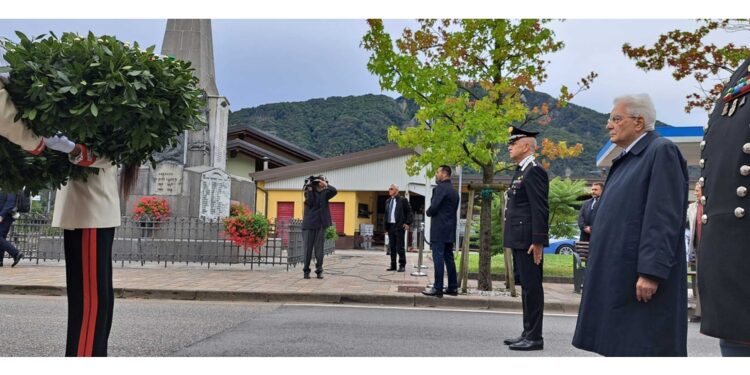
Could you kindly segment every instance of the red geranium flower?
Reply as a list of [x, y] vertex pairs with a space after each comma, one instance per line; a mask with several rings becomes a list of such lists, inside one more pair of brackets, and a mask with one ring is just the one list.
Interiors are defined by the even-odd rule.
[[134, 208], [133, 213], [133, 220], [139, 220], [145, 216], [150, 218], [156, 221], [160, 221], [167, 218], [170, 213], [168, 202], [165, 199], [153, 196], [147, 196], [141, 198]]

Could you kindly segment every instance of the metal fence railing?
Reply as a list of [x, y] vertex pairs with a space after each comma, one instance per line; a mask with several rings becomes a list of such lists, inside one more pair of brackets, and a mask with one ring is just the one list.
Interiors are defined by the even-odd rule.
[[[183, 263], [198, 263], [209, 267], [213, 264], [236, 264], [249, 265], [252, 269], [255, 265], [294, 266], [304, 261], [301, 220], [294, 219], [275, 222], [271, 223], [265, 244], [256, 252], [249, 249], [245, 250], [233, 244], [224, 233], [225, 228], [221, 220], [205, 221], [197, 218], [179, 217], [169, 218], [159, 221], [134, 220], [129, 217], [122, 217], [122, 225], [116, 229], [112, 252], [113, 261], [121, 264], [137, 262], [144, 266], [147, 262], [163, 263], [166, 268], [168, 264]], [[51, 227], [51, 216], [36, 214], [24, 214], [12, 225], [8, 238], [29, 261], [59, 261], [64, 259], [63, 238], [63, 229]], [[334, 241], [328, 240], [325, 244], [325, 254], [332, 254], [335, 249]]]

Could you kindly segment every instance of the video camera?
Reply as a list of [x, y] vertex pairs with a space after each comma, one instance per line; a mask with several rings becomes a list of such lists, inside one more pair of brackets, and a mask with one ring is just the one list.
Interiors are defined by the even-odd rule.
[[304, 184], [303, 189], [317, 188], [322, 180], [327, 182], [327, 180], [323, 175], [319, 175], [317, 176], [310, 176], [306, 178]]

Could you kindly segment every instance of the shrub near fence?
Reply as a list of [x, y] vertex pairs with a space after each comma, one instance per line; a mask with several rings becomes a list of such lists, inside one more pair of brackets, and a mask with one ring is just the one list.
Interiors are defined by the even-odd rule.
[[[114, 262], [126, 263], [139, 262], [144, 265], [148, 262], [164, 263], [164, 267], [176, 263], [198, 263], [202, 265], [223, 264], [261, 265], [284, 266], [288, 268], [302, 262], [304, 254], [302, 239], [301, 221], [296, 219], [278, 223], [271, 223], [265, 245], [261, 246], [258, 253], [243, 250], [231, 242], [224, 233], [225, 228], [220, 220], [204, 221], [197, 218], [171, 217], [160, 221], [148, 220], [134, 220], [129, 217], [122, 217], [122, 225], [116, 229], [112, 256]], [[47, 215], [30, 214], [21, 216], [12, 226], [9, 238], [28, 259], [35, 262], [53, 260], [59, 261], [64, 259], [63, 240], [63, 229], [51, 227], [51, 217]], [[325, 255], [335, 252], [334, 241], [328, 240], [325, 245]], [[281, 232], [288, 240], [282, 241]]]

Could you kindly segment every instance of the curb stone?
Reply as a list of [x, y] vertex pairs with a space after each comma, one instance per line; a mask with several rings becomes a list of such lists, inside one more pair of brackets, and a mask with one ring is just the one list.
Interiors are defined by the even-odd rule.
[[[442, 307], [465, 308], [496, 310], [522, 310], [521, 301], [518, 297], [512, 300], [502, 300], [473, 296], [445, 296], [441, 299], [415, 294], [393, 295], [354, 293], [314, 293], [310, 294], [279, 292], [250, 292], [153, 289], [114, 288], [115, 298], [128, 299], [134, 298], [197, 301], [231, 301], [254, 302], [273, 302], [277, 303], [292, 302], [335, 304], [356, 304], [424, 307]], [[7, 294], [49, 296], [66, 296], [66, 287], [31, 285], [0, 285], [0, 294]], [[578, 313], [578, 303], [546, 302], [544, 312], [567, 313]]]

